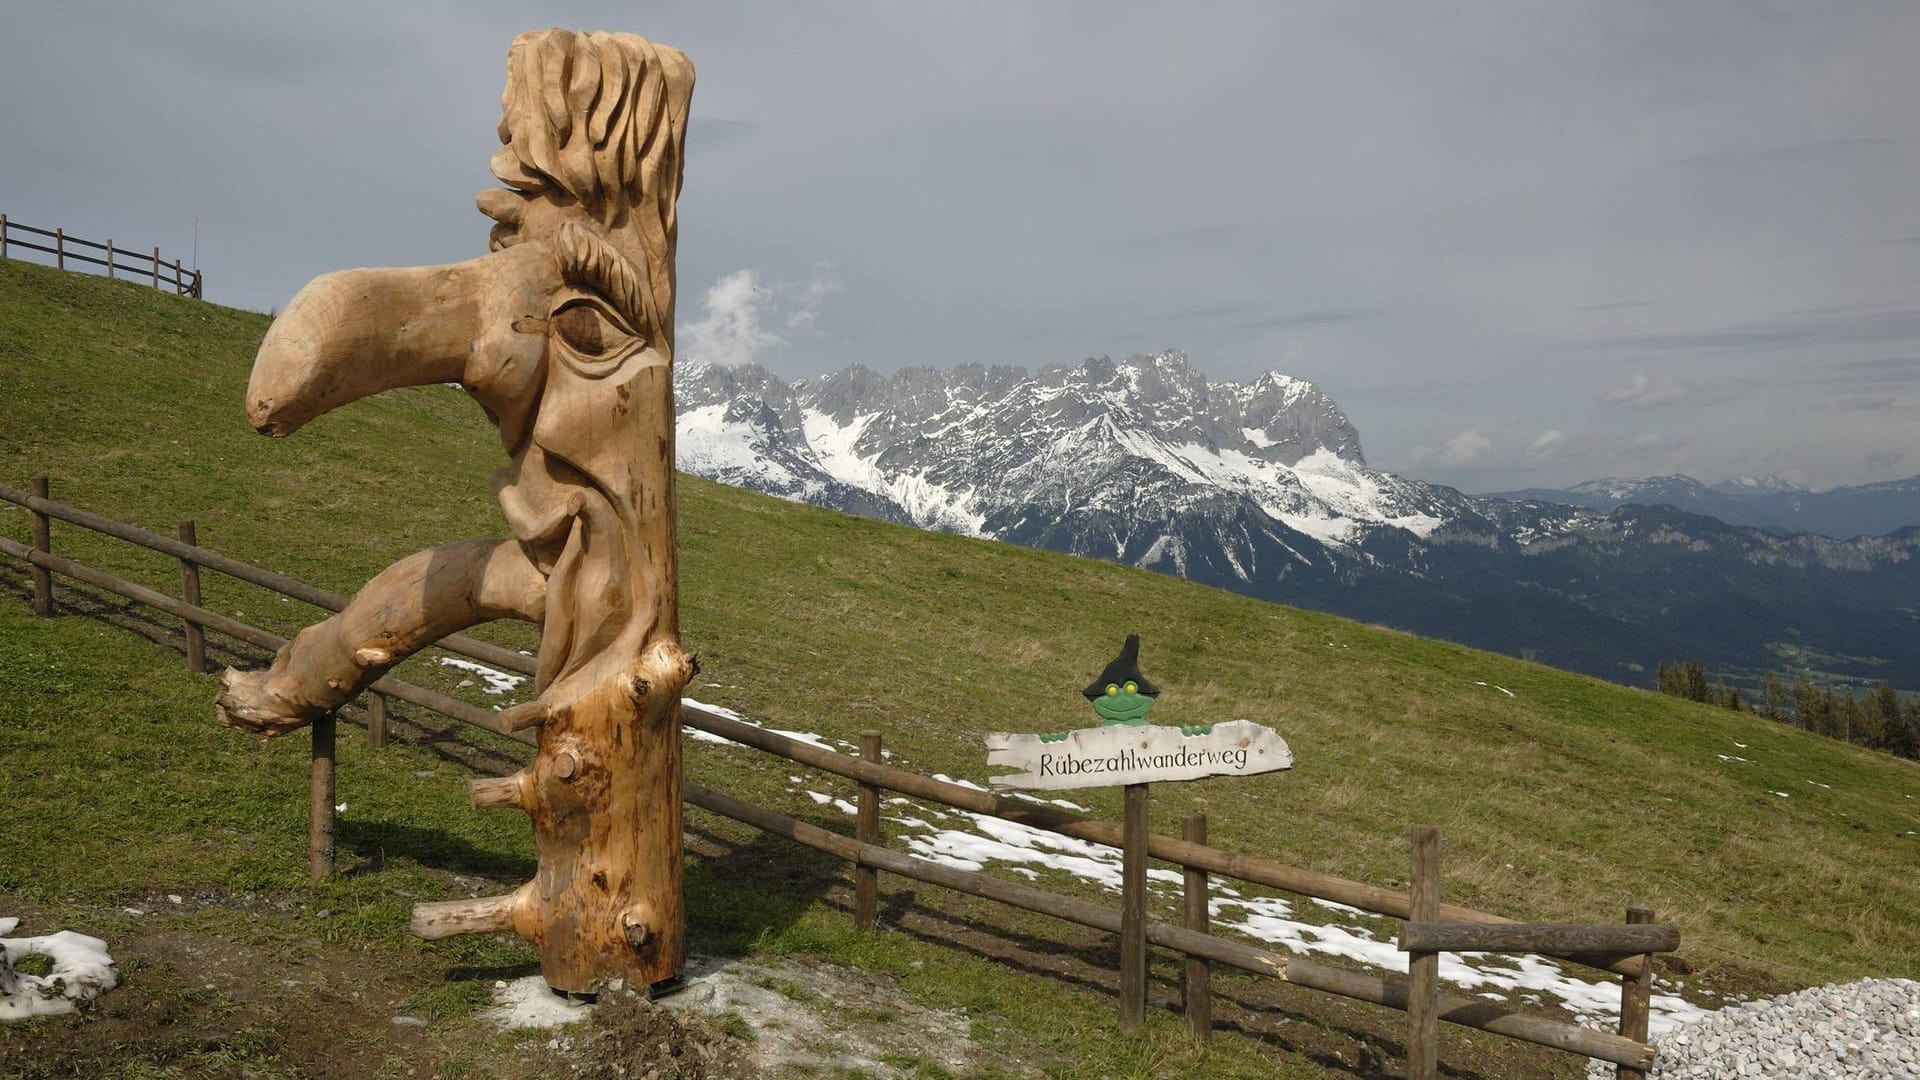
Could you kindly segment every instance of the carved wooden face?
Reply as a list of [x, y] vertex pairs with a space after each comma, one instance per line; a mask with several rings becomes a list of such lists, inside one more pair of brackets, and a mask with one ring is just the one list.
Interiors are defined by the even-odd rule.
[[667, 365], [671, 358], [652, 337], [645, 266], [637, 266], [605, 230], [576, 207], [508, 192], [489, 192], [510, 195], [525, 208], [510, 232], [495, 228], [495, 251], [476, 260], [440, 266], [349, 270], [321, 276], [300, 291], [271, 327], [256, 359], [247, 397], [250, 420], [265, 433], [284, 436], [332, 408], [392, 387], [458, 381], [493, 418], [510, 453], [519, 450], [552, 377], [598, 382], [634, 366]]

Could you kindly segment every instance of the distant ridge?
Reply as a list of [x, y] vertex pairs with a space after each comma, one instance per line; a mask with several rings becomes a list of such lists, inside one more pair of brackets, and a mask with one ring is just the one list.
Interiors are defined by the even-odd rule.
[[1920, 526], [1920, 476], [1815, 492], [1772, 476], [1762, 478], [1738, 477], [1710, 486], [1684, 474], [1625, 480], [1612, 478], [1584, 482], [1564, 489], [1527, 489], [1496, 493], [1491, 498], [1544, 502], [1609, 512], [1626, 505], [1667, 505], [1691, 513], [1781, 533], [1814, 533], [1838, 539], [1887, 535], [1906, 527]]

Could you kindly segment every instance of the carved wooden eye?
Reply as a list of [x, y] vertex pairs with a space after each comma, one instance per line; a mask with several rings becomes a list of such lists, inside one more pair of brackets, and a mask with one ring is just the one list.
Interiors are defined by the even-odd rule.
[[587, 303], [575, 303], [564, 308], [553, 317], [553, 325], [556, 331], [567, 344], [583, 356], [591, 358], [603, 355], [612, 342], [625, 335], [610, 324], [594, 305]]

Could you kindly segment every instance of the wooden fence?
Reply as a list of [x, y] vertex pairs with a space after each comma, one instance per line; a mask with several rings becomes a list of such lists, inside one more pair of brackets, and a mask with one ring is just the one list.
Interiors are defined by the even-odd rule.
[[[1410, 891], [1383, 888], [1207, 845], [1202, 815], [1188, 815], [1181, 837], [1150, 835], [1147, 854], [1185, 870], [1182, 923], [1142, 918], [1148, 943], [1186, 955], [1182, 1003], [1195, 1036], [1206, 1038], [1211, 1028], [1210, 964], [1219, 963], [1300, 986], [1408, 1012], [1411, 1076], [1432, 1077], [1439, 1020], [1613, 1063], [1621, 1077], [1642, 1077], [1656, 1053], [1646, 1040], [1654, 952], [1677, 948], [1677, 931], [1648, 926], [1652, 912], [1631, 906], [1626, 925], [1538, 926], [1439, 901], [1437, 832], [1421, 826], [1412, 831], [1413, 873]], [[695, 783], [685, 784], [685, 802], [853, 863], [856, 923], [864, 930], [874, 927], [879, 871], [939, 886], [1102, 931], [1120, 933], [1122, 910], [904, 854], [884, 847], [879, 814], [881, 792], [889, 791], [1119, 849], [1123, 838], [1119, 825], [881, 764], [881, 733], [862, 732], [859, 756], [841, 754], [687, 703], [682, 718], [686, 727], [853, 781], [858, 789], [855, 836], [848, 836]], [[0, 498], [32, 513], [32, 545], [0, 536], [0, 552], [29, 564], [36, 613], [54, 614], [56, 573], [183, 619], [189, 670], [206, 673], [205, 629], [260, 647], [277, 650], [286, 639], [199, 605], [199, 574], [212, 570], [333, 612], [344, 606], [344, 598], [198, 545], [192, 521], [173, 538], [51, 500], [45, 476], [27, 492], [0, 483]], [[1328, 966], [1211, 934], [1207, 921], [1207, 889], [1215, 876], [1277, 889], [1407, 921], [1401, 947], [1413, 956], [1409, 982]], [[1618, 1033], [1603, 1032], [1516, 1010], [1488, 1000], [1439, 993], [1435, 967], [1438, 949], [1532, 952], [1615, 974], [1622, 978], [1622, 1014]], [[183, 578], [177, 598], [54, 553], [51, 524], [57, 519], [179, 559]], [[534, 732], [505, 730], [498, 713], [389, 676], [373, 684], [366, 699], [370, 744], [385, 745], [387, 699], [397, 699], [535, 746]], [[335, 719], [329, 717], [312, 724], [310, 871], [323, 878], [333, 867]], [[436, 647], [503, 670], [532, 676], [533, 659], [508, 648], [453, 634]], [[472, 780], [469, 793], [476, 806], [497, 805], [498, 778]]]
[[[142, 255], [135, 249], [117, 247], [112, 239], [100, 242], [73, 237], [60, 228], [49, 230], [12, 221], [4, 214], [0, 214], [0, 259], [12, 257], [11, 249], [23, 249], [53, 255], [56, 268], [67, 269], [69, 261], [103, 267], [109, 279], [125, 276], [130, 280], [145, 280], [158, 289], [164, 284], [174, 287], [175, 293], [203, 300], [203, 278], [200, 269], [185, 269], [177, 258], [170, 263], [163, 261], [158, 247], [152, 248], [150, 255]], [[80, 248], [102, 253], [98, 255], [85, 254]], [[50, 243], [35, 242], [24, 237], [33, 237]]]

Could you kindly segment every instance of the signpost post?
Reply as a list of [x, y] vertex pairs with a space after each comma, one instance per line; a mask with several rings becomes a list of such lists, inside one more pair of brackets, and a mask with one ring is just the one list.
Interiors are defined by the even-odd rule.
[[988, 765], [1013, 767], [1019, 771], [988, 778], [993, 786], [1029, 790], [1051, 790], [1119, 785], [1124, 787], [1120, 995], [1122, 1024], [1128, 1031], [1136, 1030], [1144, 1023], [1147, 977], [1146, 906], [1149, 782], [1193, 780], [1213, 776], [1246, 776], [1291, 768], [1294, 756], [1282, 738], [1271, 729], [1243, 720], [1184, 726], [1151, 725], [1145, 720], [1160, 692], [1138, 669], [1138, 635], [1130, 635], [1120, 655], [1083, 692], [1104, 722], [1100, 726], [1047, 734], [987, 733]]

